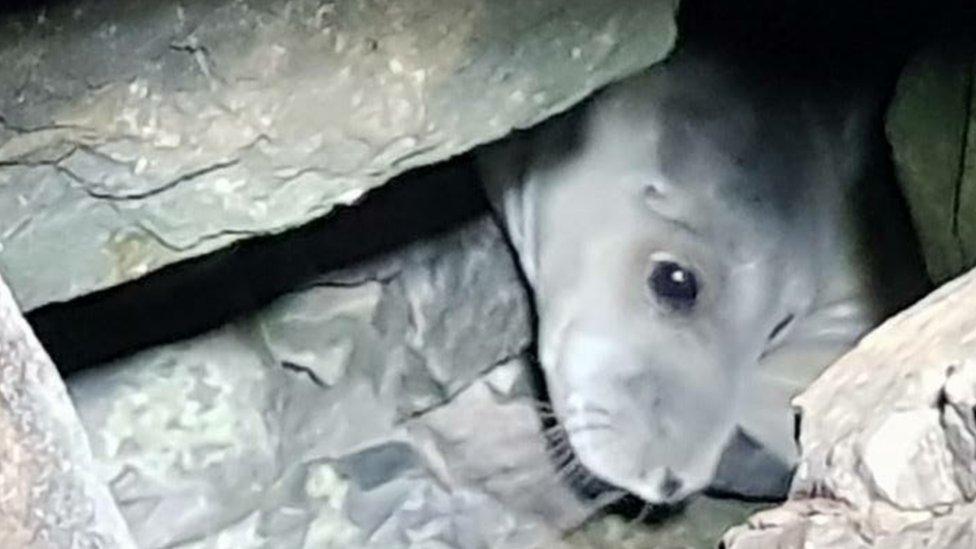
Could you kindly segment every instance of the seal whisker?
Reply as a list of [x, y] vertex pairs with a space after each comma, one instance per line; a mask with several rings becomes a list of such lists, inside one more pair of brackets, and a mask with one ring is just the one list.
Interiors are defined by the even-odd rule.
[[549, 458], [553, 461], [558, 461], [566, 457], [566, 455], [572, 453], [572, 447], [568, 444], [560, 444], [560, 445], [551, 447], [546, 451]]
[[565, 430], [561, 430], [555, 431], [545, 432], [543, 433], [547, 441], [551, 443], [568, 440], [568, 435]]
[[558, 466], [566, 461], [570, 461], [576, 458], [575, 454], [570, 446], [567, 445], [554, 451], [550, 453], [550, 457]]
[[[608, 485], [594, 475], [575, 457], [575, 456], [556, 472], [562, 479], [570, 484], [591, 494], [599, 494], [608, 489]], [[610, 488], [611, 492], [608, 499], [605, 495], [602, 499], [609, 500], [599, 502], [598, 506], [602, 507], [620, 499], [627, 495], [626, 491], [614, 488]]]
[[561, 425], [556, 425], [545, 428], [542, 432], [547, 438], [554, 439], [562, 439], [567, 438], [568, 433], [565, 428]]
[[610, 411], [603, 407], [593, 404], [587, 403], [589, 404], [584, 405], [582, 409], [583, 412], [587, 412], [597, 414], [608, 417], [612, 415]]
[[544, 433], [546, 441], [548, 442], [550, 446], [557, 446], [561, 444], [568, 444], [569, 440], [568, 434], [565, 431], [561, 430], [552, 432]]
[[562, 468], [558, 473], [562, 479], [572, 482], [580, 482], [580, 476], [586, 477], [587, 475], [582, 465], [575, 461], [572, 461]]
[[557, 474], [561, 476], [566, 476], [572, 471], [579, 467], [582, 467], [582, 465], [574, 454], [570, 453], [566, 458], [564, 462], [561, 464], [557, 470]]
[[631, 524], [640, 524], [645, 522], [650, 515], [652, 510], [652, 506], [649, 502], [644, 502], [641, 510], [635, 518], [631, 522]]
[[552, 462], [560, 462], [568, 457], [572, 453], [572, 449], [568, 446], [561, 446], [563, 447], [553, 449], [548, 452], [548, 456]]
[[570, 428], [566, 430], [568, 434], [573, 435], [590, 431], [613, 431], [614, 429], [611, 423], [591, 423]]
[[564, 447], [568, 447], [569, 443], [568, 439], [564, 438], [556, 438], [558, 439], [553, 439], [549, 441], [548, 448], [555, 450]]
[[[629, 495], [628, 491], [617, 488], [611, 488], [596, 497], [595, 500], [596, 504], [600, 507], [605, 507], [616, 503]], [[592, 478], [597, 479], [591, 475]]]

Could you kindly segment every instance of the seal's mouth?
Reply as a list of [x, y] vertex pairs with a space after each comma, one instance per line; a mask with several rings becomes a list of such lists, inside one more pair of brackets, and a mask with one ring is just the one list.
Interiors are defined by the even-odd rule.
[[[608, 502], [613, 502], [627, 495], [632, 495], [626, 488], [607, 481], [584, 464], [572, 442], [572, 434], [554, 410], [551, 403], [542, 401], [536, 403], [541, 418], [549, 456], [559, 478], [584, 497], [591, 500], [607, 498]], [[585, 429], [581, 426], [574, 432], [597, 431], [597, 429]]]
[[634, 458], [643, 455], [640, 442], [645, 438], [617, 429], [609, 410], [593, 404], [581, 405], [564, 414], [557, 414], [549, 403], [543, 406], [543, 420], [552, 458], [559, 476], [584, 497], [595, 499], [612, 496], [612, 501], [628, 496], [634, 497], [651, 506], [676, 506], [705, 487], [686, 482], [679, 471], [665, 465], [640, 468], [641, 460]]
[[563, 481], [582, 497], [594, 504], [596, 508], [621, 516], [638, 523], [649, 521], [661, 521], [683, 511], [688, 498], [679, 494], [680, 489], [675, 482], [666, 488], [671, 492], [671, 498], [666, 501], [653, 501], [621, 484], [617, 484], [606, 480], [583, 464], [569, 440], [569, 435], [562, 422], [555, 418], [550, 402], [538, 402], [549, 447], [550, 453]]
[[[587, 499], [601, 501], [608, 505], [616, 503], [626, 498], [637, 498], [652, 509], [679, 506], [697, 491], [687, 490], [685, 484], [670, 468], [664, 467], [650, 472], [644, 482], [638, 484], [623, 478], [615, 482], [587, 465], [569, 441], [560, 442], [557, 434], [550, 437], [550, 448], [559, 476], [577, 492]], [[562, 430], [561, 426], [549, 427], [550, 430]]]
[[551, 403], [549, 432], [554, 446], [555, 466], [572, 485], [589, 495], [609, 488], [629, 493], [653, 505], [674, 505], [707, 488], [717, 467], [722, 447], [731, 433], [731, 404], [722, 382], [706, 383], [690, 372], [687, 363], [681, 366], [651, 362], [646, 355], [623, 346], [614, 337], [583, 330], [565, 334], [545, 373]]

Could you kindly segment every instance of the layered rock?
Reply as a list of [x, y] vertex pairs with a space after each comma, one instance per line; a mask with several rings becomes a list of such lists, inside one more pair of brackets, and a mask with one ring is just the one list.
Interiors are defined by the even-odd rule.
[[[546, 448], [523, 377], [528, 366], [518, 358], [530, 344], [528, 301], [497, 228], [485, 218], [459, 231], [324, 277], [277, 300], [259, 313], [193, 339], [152, 349], [69, 380], [71, 392], [91, 438], [99, 477], [109, 484], [140, 547], [208, 547], [221, 544], [237, 547], [397, 547], [439, 543], [454, 547], [526, 547], [559, 537], [540, 518], [523, 517], [500, 501], [517, 495], [533, 506], [531, 490], [504, 482], [507, 470], [526, 466], [529, 478], [546, 479]], [[566, 509], [538, 510], [555, 518], [579, 522], [587, 513], [566, 489]]]
[[600, 2], [573, 0], [554, 4], [542, 1], [425, 0], [404, 3], [303, 0], [224, 0], [175, 4], [164, 0], [131, 0], [109, 3], [79, 0], [36, 9], [5, 9], [0, 16], [0, 208], [0, 265], [25, 311], [120, 284], [180, 260], [202, 255], [248, 237], [279, 232], [322, 216], [410, 168], [442, 160], [561, 111], [604, 84], [656, 62], [668, 52], [675, 38], [675, 0]]

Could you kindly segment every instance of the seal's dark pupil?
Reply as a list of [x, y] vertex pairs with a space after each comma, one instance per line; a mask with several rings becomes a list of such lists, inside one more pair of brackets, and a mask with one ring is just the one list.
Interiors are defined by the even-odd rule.
[[653, 269], [649, 282], [652, 290], [657, 298], [670, 307], [677, 310], [683, 310], [691, 308], [695, 303], [698, 293], [698, 283], [693, 272], [674, 262], [660, 262]]

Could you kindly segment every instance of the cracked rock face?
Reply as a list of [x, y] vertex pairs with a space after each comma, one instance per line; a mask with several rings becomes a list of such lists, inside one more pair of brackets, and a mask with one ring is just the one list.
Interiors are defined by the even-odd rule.
[[[194, 339], [150, 350], [71, 379], [70, 390], [92, 440], [99, 476], [109, 484], [140, 547], [297, 547], [438, 546], [463, 547], [528, 547], [554, 534], [543, 518], [579, 523], [587, 508], [565, 489], [565, 508], [541, 508], [535, 520], [516, 516], [501, 500], [525, 494], [503, 480], [509, 457], [522, 459], [529, 474], [545, 480], [545, 449], [524, 378], [527, 365], [517, 358], [530, 345], [527, 300], [499, 232], [489, 220], [483, 219], [451, 234], [325, 277], [280, 299], [253, 316]], [[526, 455], [484, 452], [503, 431]], [[478, 490], [478, 485], [497, 474], [494, 491]], [[498, 423], [498, 428], [485, 431], [485, 421]]]
[[949, 283], [868, 335], [854, 351], [843, 357], [794, 402], [802, 417], [800, 440], [802, 459], [791, 489], [791, 501], [777, 509], [760, 513], [725, 536], [727, 548], [777, 547], [912, 547], [967, 548], [976, 545], [976, 460], [976, 313], [976, 270]]
[[410, 2], [291, 0], [223, 0], [174, 4], [163, 0], [129, 0], [108, 4], [94, 0], [77, 0], [38, 10], [8, 12], [0, 20], [0, 152], [0, 264], [24, 310], [127, 282], [178, 260], [205, 254], [243, 238], [282, 231], [323, 215], [410, 168], [442, 160], [561, 111], [604, 84], [662, 59], [675, 40], [674, 0], [602, 2], [570, 0], [554, 4], [541, 1], [426, 0]]

